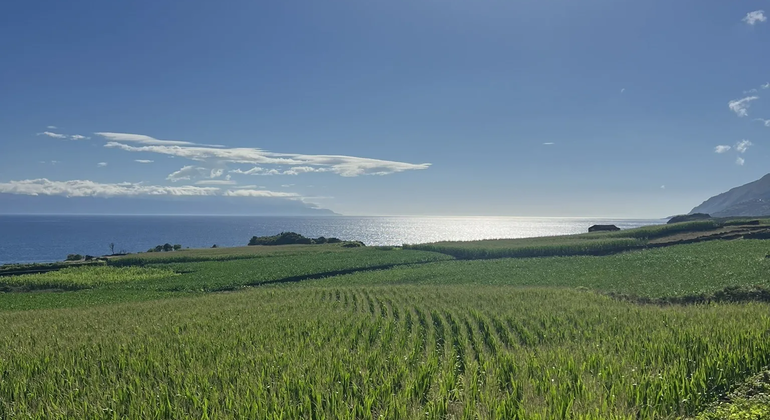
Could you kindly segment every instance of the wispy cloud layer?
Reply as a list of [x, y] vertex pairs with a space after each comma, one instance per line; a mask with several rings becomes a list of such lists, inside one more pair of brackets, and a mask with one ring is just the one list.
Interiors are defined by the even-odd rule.
[[108, 166], [108, 163], [106, 162], [100, 162], [96, 165], [99, 167], [104, 167]]
[[744, 22], [752, 26], [758, 23], [766, 22], [767, 18], [764, 14], [764, 10], [753, 11], [748, 13], [742, 20]]
[[230, 180], [201, 180], [194, 183], [197, 185], [236, 185], [237, 183], [236, 181]]
[[739, 156], [739, 157], [736, 158], [736, 164], [740, 166], [743, 166], [745, 162], [745, 159]]
[[[68, 135], [46, 131], [45, 132], [37, 133], [37, 135], [42, 135], [53, 138], [62, 139], [82, 140], [86, 139], [90, 139], [90, 137], [85, 136], [77, 134], [73, 135]], [[54, 126], [49, 126], [48, 129], [55, 128]]]
[[[147, 136], [132, 134], [108, 133], [96, 133], [110, 140], [105, 146], [131, 152], [155, 153], [184, 158], [200, 162], [208, 162], [217, 164], [228, 163], [234, 163], [262, 165], [275, 165], [290, 168], [288, 169], [280, 168], [270, 174], [292, 175], [308, 172], [331, 172], [346, 177], [353, 177], [361, 175], [384, 175], [411, 170], [421, 170], [430, 167], [430, 163], [417, 164], [340, 155], [313, 155], [271, 152], [256, 148], [237, 148], [193, 146], [186, 142], [171, 144], [164, 140], [157, 140]], [[119, 140], [132, 141], [145, 144], [140, 146], [134, 146], [122, 143]], [[260, 172], [256, 170], [250, 174]], [[135, 140], [124, 140], [130, 138]]]
[[96, 132], [94, 134], [111, 141], [130, 142], [148, 145], [184, 146], [187, 145], [195, 145], [195, 143], [172, 140], [161, 140], [145, 135], [124, 133], [104, 132]]
[[135, 162], [145, 164], [153, 163], [154, 162], [153, 160], [141, 159], [136, 159]]
[[766, 119], [759, 118], [755, 119], [754, 120], [754, 121], [758, 121], [762, 122], [764, 126], [769, 127], [770, 127], [770, 119]]
[[36, 196], [40, 195], [74, 197], [107, 197], [130, 196], [233, 196], [256, 197], [270, 197], [300, 199], [299, 194], [286, 192], [276, 192], [265, 190], [249, 190], [245, 189], [233, 190], [222, 190], [216, 187], [176, 186], [158, 186], [130, 183], [105, 184], [87, 180], [53, 181], [42, 178], [29, 180], [12, 181], [0, 183], [0, 193]]
[[733, 100], [728, 103], [728, 107], [740, 117], [748, 116], [748, 109], [750, 106], [750, 102], [760, 98], [757, 96], [750, 96], [737, 100]]
[[727, 145], [719, 145], [715, 147], [715, 153], [721, 154], [726, 152], [730, 150], [731, 148], [731, 146]]
[[301, 166], [299, 167], [292, 167], [285, 170], [269, 169], [261, 167], [253, 167], [247, 170], [236, 169], [229, 171], [229, 173], [245, 175], [259, 175], [263, 176], [280, 175], [298, 175], [303, 173], [322, 172], [329, 172], [330, 168], [315, 168], [307, 166]]
[[62, 134], [55, 133], [53, 132], [46, 131], [44, 132], [39, 133], [36, 135], [42, 135], [47, 136], [53, 138], [62, 139], [66, 139], [67, 137], [66, 135]]

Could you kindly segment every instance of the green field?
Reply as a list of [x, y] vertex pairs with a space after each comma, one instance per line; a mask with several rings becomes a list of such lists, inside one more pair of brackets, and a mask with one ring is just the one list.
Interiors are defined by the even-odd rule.
[[[770, 363], [770, 306], [763, 293], [770, 289], [770, 242], [756, 239], [706, 242], [594, 256], [588, 255], [489, 259], [491, 254], [478, 254], [479, 261], [458, 260], [444, 253], [412, 249], [345, 248], [326, 245], [195, 250], [164, 254], [142, 254], [110, 260], [108, 266], [71, 268], [43, 274], [0, 277], [0, 332], [0, 419], [139, 418], [280, 419], [573, 419], [762, 418], [762, 372]], [[658, 228], [646, 228], [647, 233], [607, 234], [505, 241], [504, 249], [622, 240], [643, 241], [660, 234]], [[449, 248], [495, 250], [500, 240], [449, 244]], [[669, 235], [682, 231], [666, 227]]]

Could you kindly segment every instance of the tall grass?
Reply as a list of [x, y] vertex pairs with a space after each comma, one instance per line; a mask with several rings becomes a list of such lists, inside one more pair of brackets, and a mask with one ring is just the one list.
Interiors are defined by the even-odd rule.
[[770, 319], [767, 304], [674, 307], [638, 306], [583, 292], [501, 287], [386, 287], [366, 288], [261, 288], [248, 292], [75, 310], [33, 311], [0, 314], [1, 417], [36, 419], [98, 418], [142, 419], [147, 418], [424, 419], [659, 419], [691, 415], [770, 362]]
[[27, 289], [31, 290], [38, 289], [55, 289], [74, 290], [121, 283], [137, 282], [170, 278], [177, 275], [174, 271], [162, 268], [123, 267], [119, 268], [103, 266], [85, 266], [83, 267], [73, 267], [45, 273], [0, 277], [0, 287]]

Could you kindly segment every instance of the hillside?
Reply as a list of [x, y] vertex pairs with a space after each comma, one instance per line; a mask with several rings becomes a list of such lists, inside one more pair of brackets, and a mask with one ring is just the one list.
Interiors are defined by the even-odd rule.
[[770, 215], [770, 173], [760, 179], [732, 189], [724, 193], [712, 197], [693, 209], [690, 213], [706, 213], [716, 217], [759, 216]]

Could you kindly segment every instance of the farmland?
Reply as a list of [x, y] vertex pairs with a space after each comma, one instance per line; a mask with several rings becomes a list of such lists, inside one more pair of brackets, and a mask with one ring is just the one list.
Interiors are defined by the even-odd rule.
[[[447, 419], [594, 419], [724, 418], [753, 410], [748, 400], [736, 397], [734, 405], [711, 407], [770, 365], [770, 309], [761, 292], [723, 295], [725, 291], [770, 289], [770, 245], [761, 239], [705, 242], [600, 255], [536, 256], [494, 259], [480, 252], [474, 261], [427, 249], [353, 248], [325, 245], [198, 250], [119, 257], [102, 266], [69, 268], [49, 273], [0, 278], [9, 292], [0, 295], [0, 418], [94, 418]], [[569, 242], [628, 240], [642, 242], [683, 232], [669, 227], [665, 235], [648, 227], [646, 233], [576, 235], [569, 237], [506, 241], [502, 249], [563, 246]], [[453, 249], [494, 249], [499, 240], [476, 243], [447, 243]]]

